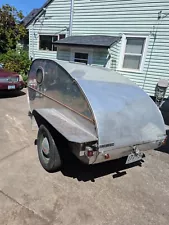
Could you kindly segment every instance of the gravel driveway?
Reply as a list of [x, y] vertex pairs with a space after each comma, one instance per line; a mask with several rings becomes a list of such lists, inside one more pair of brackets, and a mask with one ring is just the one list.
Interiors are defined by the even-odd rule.
[[72, 162], [60, 172], [52, 174], [48, 174], [40, 165], [37, 155], [36, 149], [33, 143], [36, 136], [36, 132], [31, 130], [30, 122], [28, 116], [28, 109], [25, 91], [18, 96], [14, 94], [7, 95], [0, 93], [0, 174], [0, 225], [80, 225], [157, 225], [167, 225], [169, 220], [169, 160], [168, 147], [164, 148], [165, 152], [156, 151], [152, 150], [146, 153], [146, 157], [142, 166], [136, 165], [130, 168], [125, 168], [123, 164], [123, 160], [119, 161], [102, 164], [91, 167], [82, 166], [80, 163]]

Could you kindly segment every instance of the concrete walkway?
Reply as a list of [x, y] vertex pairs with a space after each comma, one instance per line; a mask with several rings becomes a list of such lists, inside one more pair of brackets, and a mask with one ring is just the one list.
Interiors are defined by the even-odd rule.
[[92, 167], [87, 167], [80, 165], [71, 164], [61, 172], [49, 174], [42, 169], [37, 156], [36, 148], [33, 143], [36, 136], [36, 132], [32, 132], [29, 119], [27, 115], [28, 111], [26, 95], [22, 91], [21, 96], [13, 95], [4, 95], [0, 94], [0, 225], [85, 225], [167, 225], [169, 220], [169, 154], [152, 150], [146, 153], [146, 157], [142, 167], [138, 166], [126, 169], [120, 174], [116, 174], [119, 166], [117, 162], [112, 162]]

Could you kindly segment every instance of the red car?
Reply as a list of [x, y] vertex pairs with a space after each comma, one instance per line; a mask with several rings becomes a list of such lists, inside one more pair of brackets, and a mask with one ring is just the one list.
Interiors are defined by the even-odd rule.
[[23, 89], [25, 85], [21, 75], [19, 75], [16, 73], [4, 70], [5, 69], [0, 68], [0, 90], [19, 90]]

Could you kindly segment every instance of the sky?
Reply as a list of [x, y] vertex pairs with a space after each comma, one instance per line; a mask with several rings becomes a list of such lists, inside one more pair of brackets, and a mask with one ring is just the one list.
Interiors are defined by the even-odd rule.
[[18, 11], [19, 10], [22, 10], [24, 15], [26, 16], [32, 9], [36, 8], [40, 8], [46, 1], [47, 0], [26, 0], [28, 1], [22, 0], [0, 0], [0, 7], [5, 4], [8, 4], [16, 7]]

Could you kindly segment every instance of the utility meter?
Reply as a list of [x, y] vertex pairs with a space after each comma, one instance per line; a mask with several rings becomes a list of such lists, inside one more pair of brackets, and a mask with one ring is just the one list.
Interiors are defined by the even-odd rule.
[[160, 80], [159, 80], [156, 86], [155, 91], [155, 97], [156, 103], [160, 108], [161, 103], [162, 103], [165, 96], [166, 91], [168, 87], [168, 80], [162, 79]]

